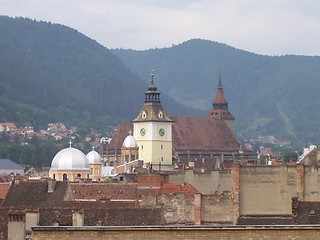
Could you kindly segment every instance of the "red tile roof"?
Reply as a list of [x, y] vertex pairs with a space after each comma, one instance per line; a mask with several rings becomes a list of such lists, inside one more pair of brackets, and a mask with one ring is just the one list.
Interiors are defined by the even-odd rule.
[[160, 193], [168, 194], [173, 193], [183, 193], [187, 195], [193, 195], [201, 192], [199, 192], [199, 191], [190, 184], [188, 183], [181, 184], [173, 183], [165, 183], [167, 184], [163, 184], [161, 188]]
[[137, 200], [137, 184], [116, 184], [94, 183], [90, 184], [86, 183], [70, 183], [70, 186], [72, 194], [72, 200], [88, 199], [92, 199], [101, 200], [105, 199], [114, 200]]
[[0, 199], [4, 199], [6, 196], [10, 188], [10, 183], [0, 183]]

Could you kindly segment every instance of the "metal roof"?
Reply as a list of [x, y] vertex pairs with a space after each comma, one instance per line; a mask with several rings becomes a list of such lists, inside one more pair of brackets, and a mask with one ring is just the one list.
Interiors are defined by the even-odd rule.
[[0, 159], [0, 169], [9, 169], [24, 170], [24, 167], [16, 163], [9, 159]]

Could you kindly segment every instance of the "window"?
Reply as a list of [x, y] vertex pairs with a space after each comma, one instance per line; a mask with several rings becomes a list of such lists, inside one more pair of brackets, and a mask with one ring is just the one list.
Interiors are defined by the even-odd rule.
[[68, 178], [67, 174], [63, 174], [63, 181], [67, 181], [68, 179]]
[[163, 149], [163, 145], [161, 145], [161, 149]]
[[313, 209], [312, 208], [309, 212], [309, 216], [315, 216], [315, 210]]
[[77, 175], [77, 178], [81, 178], [81, 174], [79, 172]]
[[146, 118], [147, 116], [146, 112], [144, 110], [142, 113], [142, 118]]

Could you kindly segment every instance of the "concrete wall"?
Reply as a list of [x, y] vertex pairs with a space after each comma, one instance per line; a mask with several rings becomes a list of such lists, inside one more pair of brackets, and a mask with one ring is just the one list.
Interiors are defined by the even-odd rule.
[[169, 182], [172, 183], [181, 183], [185, 182], [189, 183], [193, 186], [200, 192], [203, 194], [213, 194], [222, 193], [225, 191], [232, 191], [231, 170], [221, 171], [213, 171], [209, 174], [194, 174], [193, 170], [188, 170], [183, 174], [171, 174], [169, 177]]
[[21, 221], [9, 221], [8, 224], [8, 240], [25, 240], [26, 235], [25, 228], [25, 222]]
[[320, 235], [320, 226], [312, 226], [308, 227], [304, 226], [289, 226], [285, 227], [281, 226], [277, 227], [254, 227], [219, 227], [215, 228], [211, 227], [199, 227], [195, 228], [181, 227], [140, 227], [136, 228], [132, 227], [89, 227], [83, 228], [43, 227], [37, 227], [33, 228], [32, 240], [59, 240], [63, 239], [76, 240], [85, 240], [89, 239], [102, 240], [120, 239], [143, 240], [155, 239], [162, 240], [172, 239], [179, 240], [191, 239], [204, 240], [226, 240], [238, 240], [259, 239], [272, 240], [313, 239], [318, 239]]
[[240, 166], [240, 215], [291, 215], [292, 209], [291, 205], [292, 197], [298, 197], [301, 190], [301, 178], [298, 177], [299, 167], [293, 166], [294, 167], [284, 166], [275, 167], [273, 166]]
[[309, 201], [320, 201], [320, 187], [319, 189], [320, 183], [320, 169], [316, 167], [305, 167], [304, 172], [304, 199], [302, 200]]
[[31, 231], [31, 227], [36, 226], [40, 225], [39, 224], [39, 213], [37, 212], [26, 212], [26, 226], [25, 226], [27, 231]]

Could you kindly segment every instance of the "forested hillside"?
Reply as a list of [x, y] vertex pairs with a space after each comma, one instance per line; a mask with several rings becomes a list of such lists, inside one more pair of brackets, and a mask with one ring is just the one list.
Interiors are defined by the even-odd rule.
[[302, 145], [309, 143], [320, 144], [320, 137], [317, 131], [320, 127], [320, 115], [317, 111], [320, 105], [320, 100], [317, 96], [320, 90], [320, 56], [264, 56], [240, 50], [218, 42], [199, 40], [190, 40], [178, 45], [168, 48], [140, 51], [121, 49], [112, 50], [132, 71], [143, 77], [147, 76], [143, 69], [154, 68], [158, 79], [158, 85], [175, 100], [185, 105], [210, 112], [219, 78], [219, 71], [221, 73], [224, 90], [231, 111], [236, 119], [237, 134], [247, 137], [261, 135], [274, 135], [281, 139], [288, 139]]
[[[62, 121], [69, 125], [84, 125], [101, 128], [109, 124], [116, 125], [118, 121], [129, 121], [135, 117], [143, 103], [145, 90], [151, 77], [148, 76], [144, 79], [133, 73], [109, 50], [98, 43], [73, 29], [61, 25], [44, 22], [38, 22], [23, 18], [13, 18], [0, 16], [0, 25], [0, 122], [10, 121], [20, 125], [30, 123], [37, 129], [44, 127], [50, 122]], [[188, 109], [177, 104], [169, 98], [164, 96], [168, 111], [186, 113]], [[144, 71], [149, 74], [151, 69], [147, 67]]]

